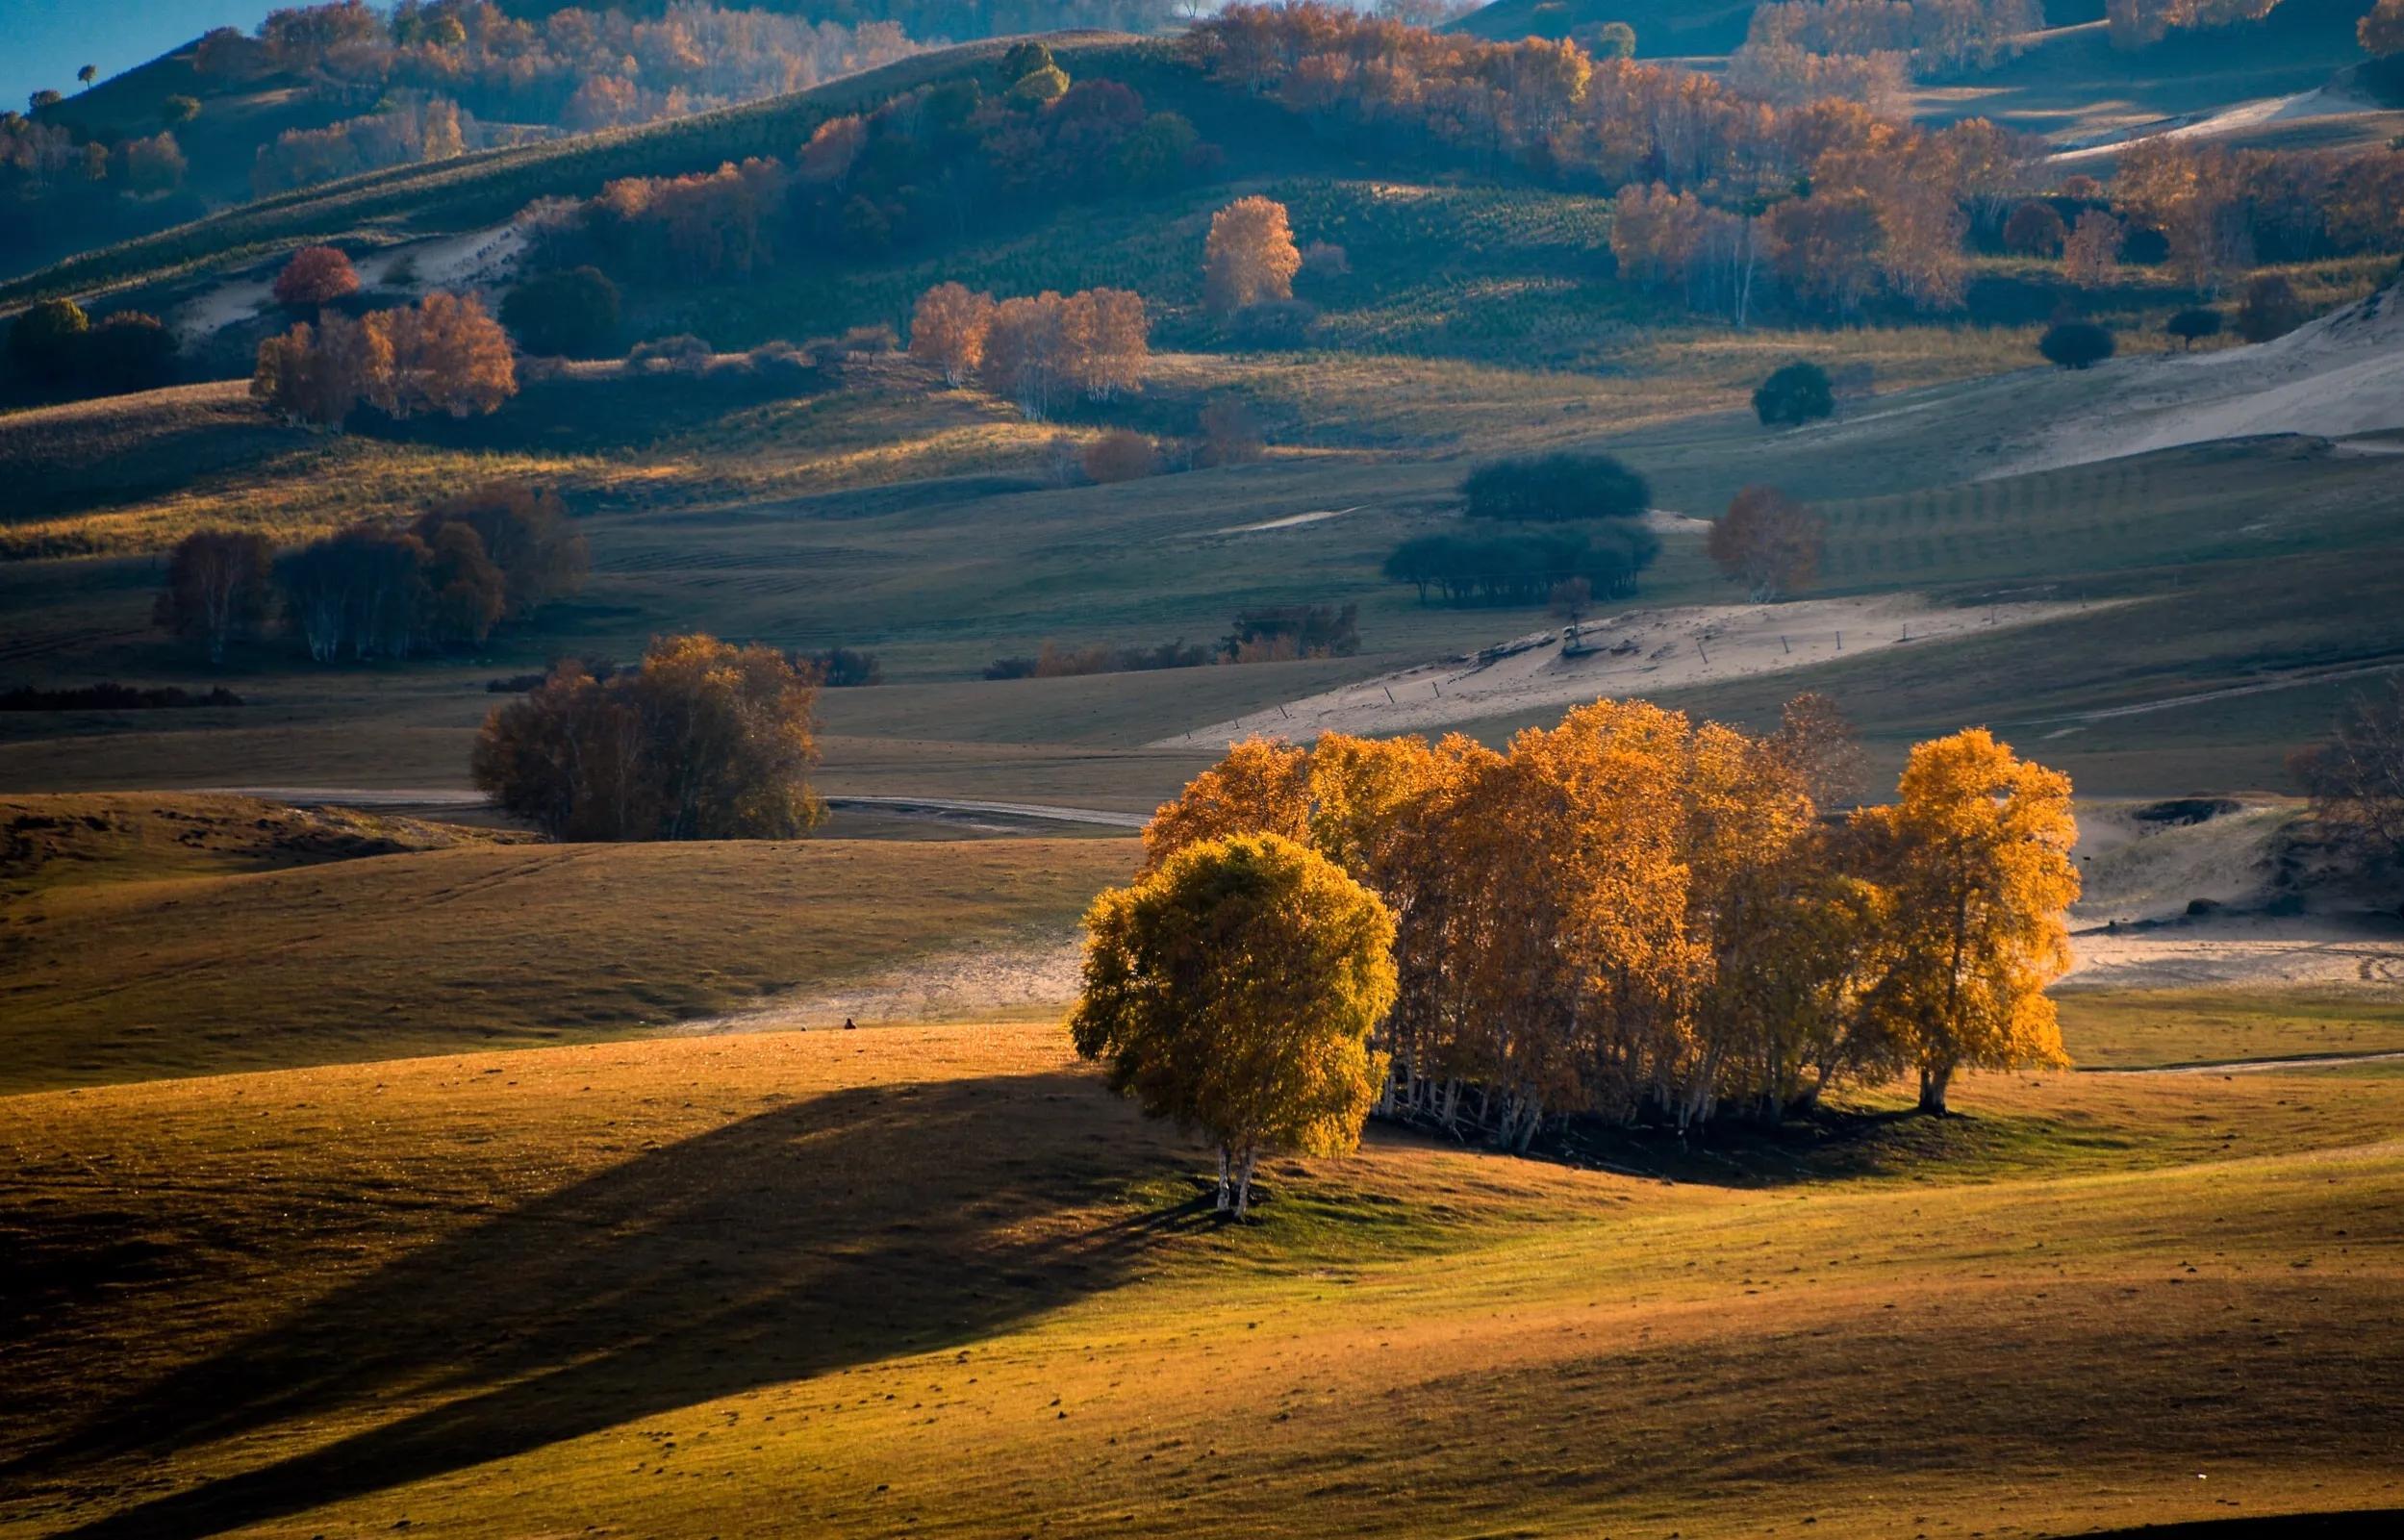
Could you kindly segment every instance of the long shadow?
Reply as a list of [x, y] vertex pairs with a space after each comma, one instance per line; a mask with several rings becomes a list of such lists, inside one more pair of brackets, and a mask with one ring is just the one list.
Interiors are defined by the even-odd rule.
[[390, 1403], [419, 1408], [312, 1451], [152, 1501], [64, 1531], [78, 1537], [201, 1537], [493, 1460], [679, 1407], [876, 1358], [958, 1345], [1082, 1295], [1115, 1287], [1165, 1231], [1208, 1223], [1201, 1203], [1099, 1224], [1059, 1215], [1123, 1194], [1130, 1180], [1174, 1168], [1167, 1145], [1091, 1081], [1057, 1073], [849, 1090], [793, 1103], [652, 1151], [426, 1247], [104, 1412], [63, 1439], [0, 1469], [0, 1483], [99, 1475], [90, 1467], [340, 1414], [347, 1421]]

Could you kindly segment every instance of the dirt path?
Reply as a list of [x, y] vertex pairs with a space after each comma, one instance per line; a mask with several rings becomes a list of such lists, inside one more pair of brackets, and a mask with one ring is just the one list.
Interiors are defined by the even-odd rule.
[[2083, 608], [2071, 603], [2034, 603], [1965, 609], [1934, 609], [1919, 595], [1894, 594], [1783, 603], [1632, 610], [1559, 631], [1537, 632], [1472, 654], [1439, 660], [1161, 740], [1151, 747], [1200, 746], [1257, 734], [1305, 741], [1323, 732], [1381, 733], [1423, 731], [1525, 712], [1537, 713], [1604, 696], [1624, 696], [1802, 668], [1911, 644], [1945, 640], [2060, 618]]
[[2102, 1070], [2088, 1073], [2103, 1074], [2167, 1075], [2217, 1073], [2225, 1074], [2273, 1073], [2282, 1071], [2342, 1068], [2360, 1064], [2404, 1060], [2404, 1051], [2378, 1051], [2356, 1054], [2282, 1059], [2253, 1059], [2127, 1070]]

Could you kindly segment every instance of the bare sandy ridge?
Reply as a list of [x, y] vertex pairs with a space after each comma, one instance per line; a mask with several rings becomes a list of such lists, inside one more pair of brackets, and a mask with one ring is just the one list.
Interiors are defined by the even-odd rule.
[[1324, 732], [1380, 734], [1436, 731], [1471, 721], [1791, 669], [1903, 646], [2052, 619], [2083, 608], [2074, 603], [2028, 603], [1977, 608], [1936, 608], [1919, 595], [1891, 594], [1756, 605], [1700, 606], [1629, 611], [1556, 631], [1537, 632], [1474, 654], [1441, 659], [1160, 740], [1151, 747], [1191, 747], [1259, 735], [1304, 742]]

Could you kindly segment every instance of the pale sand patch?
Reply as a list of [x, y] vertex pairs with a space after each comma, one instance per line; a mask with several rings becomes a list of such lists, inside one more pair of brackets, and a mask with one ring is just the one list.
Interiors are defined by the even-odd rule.
[[2028, 603], [1972, 608], [1933, 608], [1919, 595], [1890, 594], [1782, 603], [1632, 610], [1398, 671], [1165, 739], [1151, 746], [1197, 746], [1260, 735], [1304, 742], [1328, 731], [1373, 735], [1437, 730], [1469, 721], [1798, 669], [1900, 646], [1928, 644], [2062, 618], [2083, 608], [2073, 603]]
[[675, 1036], [841, 1027], [848, 1019], [860, 1025], [948, 1022], [1064, 1015], [1078, 994], [1082, 949], [1076, 938], [1049, 935], [960, 948], [834, 984], [799, 989], [756, 1009], [679, 1022], [670, 1029]]
[[2059, 988], [2088, 990], [2317, 988], [2348, 989], [2383, 997], [2404, 995], [2404, 926], [2373, 919], [2309, 915], [2284, 918], [2240, 917], [2175, 922], [2156, 928], [2085, 931], [2072, 937], [2076, 968]]

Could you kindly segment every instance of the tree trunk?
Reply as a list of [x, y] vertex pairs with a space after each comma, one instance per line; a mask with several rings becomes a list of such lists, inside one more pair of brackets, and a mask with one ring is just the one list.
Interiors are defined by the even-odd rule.
[[1918, 1109], [1923, 1113], [1940, 1117], [1947, 1115], [1946, 1093], [1955, 1067], [1950, 1063], [1937, 1067], [1922, 1067]]
[[1244, 1152], [1236, 1191], [1234, 1216], [1239, 1222], [1248, 1218], [1250, 1194], [1256, 1158], [1256, 1150], [1248, 1147]]
[[1230, 1199], [1230, 1159], [1228, 1148], [1223, 1143], [1218, 1149], [1218, 1168], [1215, 1211], [1223, 1213], [1228, 1209]]

